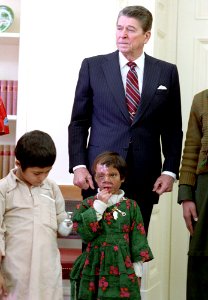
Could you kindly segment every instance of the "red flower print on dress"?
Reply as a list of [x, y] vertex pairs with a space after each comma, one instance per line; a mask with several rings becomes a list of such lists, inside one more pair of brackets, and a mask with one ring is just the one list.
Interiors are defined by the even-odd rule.
[[102, 250], [100, 258], [100, 264], [102, 264], [102, 262], [105, 256], [104, 252]]
[[118, 267], [112, 266], [110, 266], [110, 274], [115, 275], [119, 275], [119, 272]]
[[120, 297], [123, 298], [129, 298], [130, 296], [130, 294], [128, 288], [124, 287], [122, 288], [120, 288]]
[[124, 224], [122, 228], [122, 231], [128, 233], [130, 230], [130, 226], [126, 224]]
[[133, 274], [129, 274], [128, 277], [134, 284], [136, 277], [135, 273], [131, 273]]
[[129, 234], [125, 233], [127, 234], [124, 234], [124, 238], [129, 244]]
[[119, 247], [116, 245], [112, 248], [114, 248], [114, 251], [118, 251]]
[[129, 211], [131, 204], [130, 199], [127, 199], [126, 202], [126, 207]]
[[99, 275], [100, 274], [100, 270], [99, 267], [96, 267], [95, 270], [95, 275]]
[[146, 250], [142, 251], [141, 250], [140, 255], [141, 257], [145, 259], [143, 260], [149, 260], [149, 252]]
[[102, 277], [99, 281], [99, 286], [104, 292], [106, 290], [109, 284], [107, 283], [109, 282], [107, 282], [105, 277]]
[[133, 231], [135, 226], [135, 221], [133, 221], [131, 225], [131, 231]]
[[91, 229], [93, 232], [97, 232], [97, 231], [99, 227], [99, 223], [97, 221], [95, 222], [91, 222], [89, 225]]
[[143, 236], [144, 235], [146, 234], [144, 226], [142, 223], [139, 223], [137, 226], [137, 228]]
[[91, 197], [90, 199], [87, 199], [87, 203], [91, 208], [93, 205], [94, 201]]
[[73, 230], [76, 231], [78, 230], [78, 222], [73, 222]]
[[76, 205], [76, 209], [79, 210], [81, 205], [81, 203], [80, 203]]
[[84, 265], [84, 268], [88, 266], [86, 265], [89, 265], [90, 261], [89, 263], [89, 258], [86, 258]]
[[90, 291], [94, 292], [95, 290], [95, 283], [93, 282], [89, 282], [89, 289], [88, 287], [89, 291]]
[[91, 249], [91, 243], [88, 243], [86, 250], [86, 252], [88, 252], [89, 253]]
[[107, 212], [105, 213], [104, 214], [104, 219], [108, 222], [106, 223], [110, 225], [111, 223], [111, 219], [112, 221], [113, 217], [112, 213]]
[[129, 256], [126, 256], [125, 262], [125, 266], [128, 268], [132, 267], [132, 263]]

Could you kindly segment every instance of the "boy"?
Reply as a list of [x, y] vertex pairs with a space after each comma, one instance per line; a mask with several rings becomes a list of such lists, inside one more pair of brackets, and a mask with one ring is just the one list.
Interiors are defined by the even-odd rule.
[[60, 255], [57, 244], [57, 233], [60, 223], [67, 217], [64, 200], [60, 190], [56, 183], [46, 178], [51, 170], [56, 158], [56, 150], [55, 145], [51, 137], [46, 133], [38, 130], [34, 130], [25, 134], [19, 139], [15, 148], [16, 168], [11, 170], [9, 174], [4, 178], [0, 180], [0, 256], [1, 260], [0, 291], [4, 299], [27, 300], [59, 300], [63, 299], [62, 280], [62, 272], [60, 260]]

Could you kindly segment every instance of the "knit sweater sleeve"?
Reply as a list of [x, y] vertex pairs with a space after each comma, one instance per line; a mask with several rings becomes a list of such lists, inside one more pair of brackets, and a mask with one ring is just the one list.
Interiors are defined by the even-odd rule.
[[184, 148], [183, 152], [181, 168], [180, 172], [179, 185], [183, 185], [182, 184], [194, 186], [196, 179], [197, 168], [199, 160], [199, 155], [201, 147], [202, 132], [202, 128], [201, 115], [202, 113], [200, 108], [202, 107], [201, 102], [199, 98], [195, 96], [192, 104], [189, 119], [188, 126]]

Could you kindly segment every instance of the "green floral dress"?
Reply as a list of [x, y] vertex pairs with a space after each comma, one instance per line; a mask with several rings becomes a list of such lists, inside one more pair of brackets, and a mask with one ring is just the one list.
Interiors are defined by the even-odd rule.
[[80, 299], [96, 300], [106, 299], [128, 299], [137, 300], [141, 299], [140, 294], [140, 290], [137, 277], [134, 271], [133, 262], [148, 261], [154, 257], [148, 244], [139, 207], [135, 201], [123, 197], [121, 201], [107, 208], [101, 220], [97, 221], [96, 211], [93, 207], [94, 197], [89, 197], [82, 202], [77, 208], [74, 214], [73, 220], [74, 224], [74, 228], [80, 235], [83, 241], [87, 243], [87, 248], [76, 260], [70, 274], [71, 286], [71, 300]]

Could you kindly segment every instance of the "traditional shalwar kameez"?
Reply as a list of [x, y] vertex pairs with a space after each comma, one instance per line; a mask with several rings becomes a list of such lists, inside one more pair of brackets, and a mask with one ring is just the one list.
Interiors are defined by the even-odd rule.
[[60, 255], [57, 243], [57, 230], [58, 224], [66, 218], [65, 206], [63, 198], [58, 186], [51, 180], [45, 179], [41, 186], [29, 188], [24, 182], [17, 178], [13, 169], [5, 178], [0, 180], [0, 250], [3, 257], [2, 262], [2, 271], [5, 277], [9, 293], [6, 299], [19, 300], [63, 300], [62, 279], [62, 273], [60, 261]]

